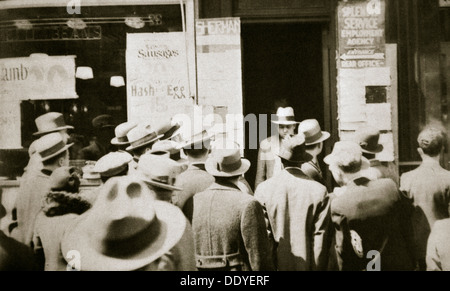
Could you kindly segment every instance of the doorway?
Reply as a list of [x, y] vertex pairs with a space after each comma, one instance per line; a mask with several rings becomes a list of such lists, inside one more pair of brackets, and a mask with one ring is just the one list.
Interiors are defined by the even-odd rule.
[[[323, 128], [325, 119], [322, 42], [323, 23], [243, 23], [242, 28], [242, 50], [244, 105], [244, 115], [255, 114], [259, 119], [259, 114], [268, 114], [267, 136], [271, 135], [270, 114], [275, 114], [278, 107], [285, 107], [290, 106], [294, 108], [297, 121], [308, 119], [317, 119]], [[253, 188], [255, 182], [258, 149], [246, 149], [245, 154], [252, 164], [245, 177]], [[246, 144], [249, 144], [249, 134], [246, 133]], [[263, 139], [260, 132], [259, 140]]]

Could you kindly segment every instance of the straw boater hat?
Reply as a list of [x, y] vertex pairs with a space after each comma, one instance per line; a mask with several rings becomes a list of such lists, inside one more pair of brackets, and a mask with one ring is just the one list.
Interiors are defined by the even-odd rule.
[[302, 121], [299, 126], [299, 131], [303, 133], [305, 137], [305, 145], [307, 146], [317, 144], [322, 142], [330, 138], [330, 133], [326, 132], [327, 131], [322, 131], [318, 121], [314, 119], [310, 119], [308, 120]]
[[181, 151], [179, 147], [179, 144], [173, 141], [169, 140], [162, 140], [155, 142], [152, 147], [151, 154], [157, 152], [169, 152], [170, 156], [170, 160], [171, 159], [180, 163], [185, 163], [189, 162], [187, 160], [182, 158], [181, 155]]
[[341, 167], [348, 167], [354, 164], [361, 164], [361, 170], [369, 169], [370, 163], [363, 155], [362, 157], [362, 152], [360, 146], [356, 143], [352, 141], [340, 141], [335, 144], [332, 153], [324, 158], [324, 162], [328, 165], [335, 165]]
[[166, 121], [162, 123], [157, 127], [156, 131], [158, 135], [162, 135], [160, 139], [162, 140], [171, 139], [176, 137], [181, 134], [181, 126], [179, 123], [175, 123], [171, 121]]
[[147, 154], [143, 155], [139, 160], [137, 169], [142, 175], [141, 177], [144, 182], [152, 186], [166, 190], [175, 191], [181, 191], [182, 189], [174, 186], [176, 181], [177, 176], [183, 172], [188, 168], [187, 164], [182, 164], [178, 163], [167, 156], [167, 152], [161, 152], [166, 154], [161, 155]]
[[238, 176], [242, 175], [248, 171], [250, 167], [250, 161], [241, 157], [240, 150], [236, 144], [236, 148], [228, 147], [214, 149], [211, 155], [207, 160], [205, 164], [206, 171], [215, 177], [231, 177]]
[[41, 157], [42, 162], [46, 161], [64, 152], [70, 148], [74, 143], [66, 144], [63, 139], [60, 133], [54, 132], [56, 133], [51, 133], [43, 136], [37, 140], [36, 145], [36, 150]]
[[141, 124], [134, 128], [129, 131], [127, 135], [130, 145], [126, 150], [128, 151], [137, 149], [146, 146], [159, 139], [164, 135], [159, 135], [152, 129], [151, 125], [147, 124]]
[[65, 123], [63, 114], [55, 112], [49, 112], [36, 118], [35, 121], [36, 127], [37, 125], [38, 132], [32, 134], [35, 136], [41, 136], [46, 134], [55, 132], [67, 129], [72, 129], [75, 127], [68, 125], [65, 124]]
[[122, 151], [117, 152], [113, 152], [109, 153], [98, 160], [93, 168], [93, 172], [100, 174], [100, 176], [105, 177], [112, 177], [122, 172], [127, 169], [128, 164], [134, 159], [129, 153]]
[[376, 154], [382, 152], [384, 147], [380, 144], [378, 143], [379, 141], [380, 134], [379, 130], [373, 127], [369, 126], [365, 126], [358, 129], [355, 133], [356, 141], [360, 146], [363, 153], [374, 154]]
[[195, 134], [188, 140], [181, 142], [178, 146], [178, 148], [183, 149], [197, 149], [210, 148], [211, 144], [211, 141], [214, 137], [214, 135], [205, 130], [202, 130], [202, 131]]
[[291, 107], [285, 107], [287, 108], [279, 107], [276, 114], [277, 120], [272, 120], [273, 123], [281, 125], [293, 125], [301, 123], [296, 121], [295, 122], [295, 118], [294, 109]]
[[137, 270], [150, 264], [171, 250], [179, 242], [183, 235], [186, 227], [186, 219], [180, 209], [166, 202], [156, 200], [153, 192], [137, 178], [125, 177], [115, 177], [107, 181], [100, 190], [97, 200], [91, 209], [76, 219], [66, 232], [61, 242], [61, 249], [63, 254], [73, 251], [79, 251], [81, 259], [81, 270], [90, 271], [128, 271]]
[[280, 148], [278, 155], [281, 159], [296, 163], [304, 163], [312, 160], [313, 157], [308, 153], [306, 152], [305, 147], [305, 138], [303, 134], [298, 134], [286, 140]]
[[131, 122], [126, 122], [119, 125], [115, 128], [115, 137], [111, 140], [111, 144], [116, 145], [129, 145], [130, 143], [127, 137], [128, 132], [137, 126], [137, 123]]

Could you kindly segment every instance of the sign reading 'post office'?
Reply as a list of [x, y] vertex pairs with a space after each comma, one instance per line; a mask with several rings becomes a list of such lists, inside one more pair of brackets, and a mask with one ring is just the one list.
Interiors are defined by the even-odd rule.
[[364, 1], [356, 1], [340, 2], [338, 7], [339, 59], [340, 68], [358, 68], [381, 67], [385, 66], [385, 9], [386, 5], [384, 0], [368, 0]]

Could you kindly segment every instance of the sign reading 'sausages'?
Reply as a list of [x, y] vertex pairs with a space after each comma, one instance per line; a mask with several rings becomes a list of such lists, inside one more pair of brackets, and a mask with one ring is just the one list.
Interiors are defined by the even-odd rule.
[[339, 58], [340, 68], [357, 68], [380, 67], [385, 66], [385, 0], [366, 0], [364, 1], [350, 1], [346, 2], [340, 1], [338, 8]]

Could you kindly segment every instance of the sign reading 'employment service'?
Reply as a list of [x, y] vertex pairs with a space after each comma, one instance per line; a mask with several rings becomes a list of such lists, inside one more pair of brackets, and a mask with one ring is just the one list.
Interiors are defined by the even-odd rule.
[[364, 1], [356, 1], [340, 2], [338, 7], [339, 59], [340, 68], [357, 68], [380, 67], [385, 66], [385, 9], [386, 5], [384, 0], [368, 0]]

